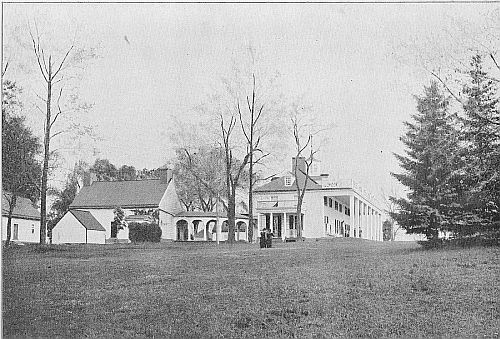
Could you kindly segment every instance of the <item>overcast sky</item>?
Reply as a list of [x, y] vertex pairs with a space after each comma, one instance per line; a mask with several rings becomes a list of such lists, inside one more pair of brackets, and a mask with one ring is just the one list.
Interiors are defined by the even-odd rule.
[[[30, 37], [19, 26], [36, 18], [40, 28], [54, 43], [59, 42], [59, 35], [70, 34], [83, 44], [97, 47], [100, 57], [89, 62], [79, 85], [82, 97], [95, 105], [87, 119], [96, 125], [96, 133], [103, 139], [81, 154], [63, 154], [69, 164], [78, 156], [90, 161], [97, 156], [109, 159], [117, 165], [127, 164], [140, 168], [153, 168], [164, 164], [172, 154], [168, 136], [172, 115], [181, 116], [200, 103], [222, 76], [230, 71], [231, 62], [248, 44], [252, 44], [262, 56], [268, 68], [280, 72], [283, 90], [290, 94], [301, 96], [328, 121], [335, 123], [330, 144], [321, 150], [322, 168], [337, 177], [352, 178], [365, 183], [376, 194], [383, 188], [387, 193], [395, 183], [388, 173], [399, 170], [393, 152], [402, 153], [403, 147], [398, 138], [405, 132], [402, 124], [415, 110], [414, 94], [420, 94], [431, 79], [414, 57], [415, 51], [407, 46], [421, 46], [425, 54], [437, 53], [450, 44], [457, 23], [463, 23], [473, 31], [480, 31], [485, 13], [498, 12], [498, 4], [157, 4], [122, 4], [4, 4], [4, 61], [7, 56], [13, 65], [5, 76], [17, 81], [25, 90], [25, 95], [32, 95], [41, 83], [39, 74], [27, 72], [25, 67], [16, 67], [17, 60], [26, 63], [26, 56], [33, 56], [18, 50], [14, 36], [26, 42]], [[283, 169], [290, 167], [290, 161], [285, 161]]]

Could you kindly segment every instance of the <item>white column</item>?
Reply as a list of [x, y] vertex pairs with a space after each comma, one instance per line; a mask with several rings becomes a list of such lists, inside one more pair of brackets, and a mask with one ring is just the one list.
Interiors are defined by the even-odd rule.
[[[352, 195], [349, 196], [350, 212], [349, 221], [350, 227], [350, 231], [351, 233], [355, 223], [355, 211], [356, 213], [355, 204], [355, 197]], [[346, 226], [345, 224], [344, 227]], [[342, 236], [344, 236], [343, 234]]]
[[206, 224], [203, 219], [202, 219], [200, 223], [201, 224], [202, 224], [204, 231], [204, 241], [207, 241], [208, 240], [207, 235], [207, 229]]
[[372, 219], [371, 234], [371, 240], [374, 240], [375, 229], [377, 224], [377, 217], [378, 213], [375, 211], [374, 210], [373, 221]]
[[376, 226], [375, 227], [376, 232], [375, 236], [375, 240], [380, 241], [380, 234], [381, 230], [380, 219], [380, 214], [377, 214]]
[[283, 230], [281, 231], [282, 235], [282, 239], [283, 243], [285, 241], [286, 225], [286, 214], [284, 211], [283, 216], [281, 228]]
[[368, 205], [367, 209], [368, 213], [367, 223], [365, 231], [363, 233], [363, 238], [365, 239], [369, 239], [369, 232], [371, 221], [371, 214], [372, 210], [370, 206]]
[[359, 231], [364, 220], [363, 211], [363, 204], [362, 200], [359, 200], [359, 221], [357, 226], [356, 237], [359, 237]]
[[380, 229], [379, 234], [379, 240], [382, 241], [383, 239], [383, 232], [382, 225], [381, 214], [379, 214], [379, 231]]
[[286, 232], [287, 232], [289, 227], [288, 222], [287, 215], [285, 211], [284, 216], [284, 234], [283, 232], [284, 236], [283, 235], [285, 241], [286, 238]]
[[374, 211], [373, 207], [370, 207], [369, 212], [369, 223], [367, 229], [367, 239], [371, 240], [372, 231], [373, 223]]
[[270, 216], [270, 223], [269, 228], [270, 226], [270, 231], [273, 232], [274, 225], [273, 214], [271, 211]]
[[260, 233], [261, 227], [261, 221], [262, 215], [261, 213], [257, 213], [257, 232]]
[[[366, 221], [365, 230], [364, 229], [363, 233], [368, 233], [368, 230], [370, 226], [370, 220], [371, 208], [369, 204], [367, 204], [366, 207], [366, 213], [367, 213], [366, 217]], [[366, 234], [365, 237], [366, 239]]]

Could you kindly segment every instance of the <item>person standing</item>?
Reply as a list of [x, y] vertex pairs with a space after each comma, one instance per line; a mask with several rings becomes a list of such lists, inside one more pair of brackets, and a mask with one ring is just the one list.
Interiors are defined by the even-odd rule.
[[267, 244], [267, 237], [266, 230], [262, 230], [260, 233], [260, 248], [265, 248], [267, 247], [266, 242]]

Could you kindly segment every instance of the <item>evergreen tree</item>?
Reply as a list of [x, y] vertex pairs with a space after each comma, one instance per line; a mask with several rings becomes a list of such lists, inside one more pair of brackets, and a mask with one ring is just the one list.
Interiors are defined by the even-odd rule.
[[406, 145], [406, 156], [395, 154], [404, 172], [400, 174], [391, 173], [395, 178], [408, 188], [408, 198], [390, 198], [397, 206], [396, 211], [390, 214], [408, 233], [425, 234], [429, 240], [438, 238], [439, 232], [453, 229], [460, 216], [460, 206], [456, 204], [459, 193], [454, 183], [459, 180], [459, 174], [455, 169], [459, 168], [458, 157], [458, 140], [457, 133], [453, 125], [453, 116], [448, 113], [449, 101], [440, 91], [436, 82], [432, 82], [430, 86], [424, 88], [424, 96], [416, 97], [417, 103], [417, 113], [412, 116], [413, 122], [406, 122], [407, 132], [400, 140]]
[[468, 188], [464, 203], [467, 228], [461, 230], [463, 234], [492, 233], [492, 231], [498, 235], [500, 224], [500, 132], [500, 122], [499, 101], [496, 84], [483, 69], [482, 59], [480, 55], [476, 55], [472, 59], [469, 72], [470, 82], [464, 86], [463, 92], [467, 99], [463, 103], [465, 116], [463, 120], [464, 131], [463, 136], [463, 154], [465, 165], [465, 174], [464, 182]]
[[14, 82], [7, 81], [3, 81], [2, 88], [2, 189], [8, 205], [8, 215], [6, 235], [6, 246], [9, 245], [11, 233], [11, 221], [18, 197], [25, 197], [35, 201], [39, 199], [39, 190], [38, 185], [41, 175], [41, 167], [37, 158], [41, 151], [41, 146], [39, 140], [26, 125], [25, 118], [21, 115], [22, 109], [22, 104], [16, 100], [20, 91]]

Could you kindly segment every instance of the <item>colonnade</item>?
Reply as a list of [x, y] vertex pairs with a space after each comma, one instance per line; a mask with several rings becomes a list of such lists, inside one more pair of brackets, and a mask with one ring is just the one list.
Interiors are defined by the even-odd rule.
[[350, 219], [351, 227], [349, 236], [352, 237], [362, 238], [372, 240], [383, 241], [382, 222], [382, 216], [378, 209], [369, 203], [353, 195], [349, 195], [350, 211]]

